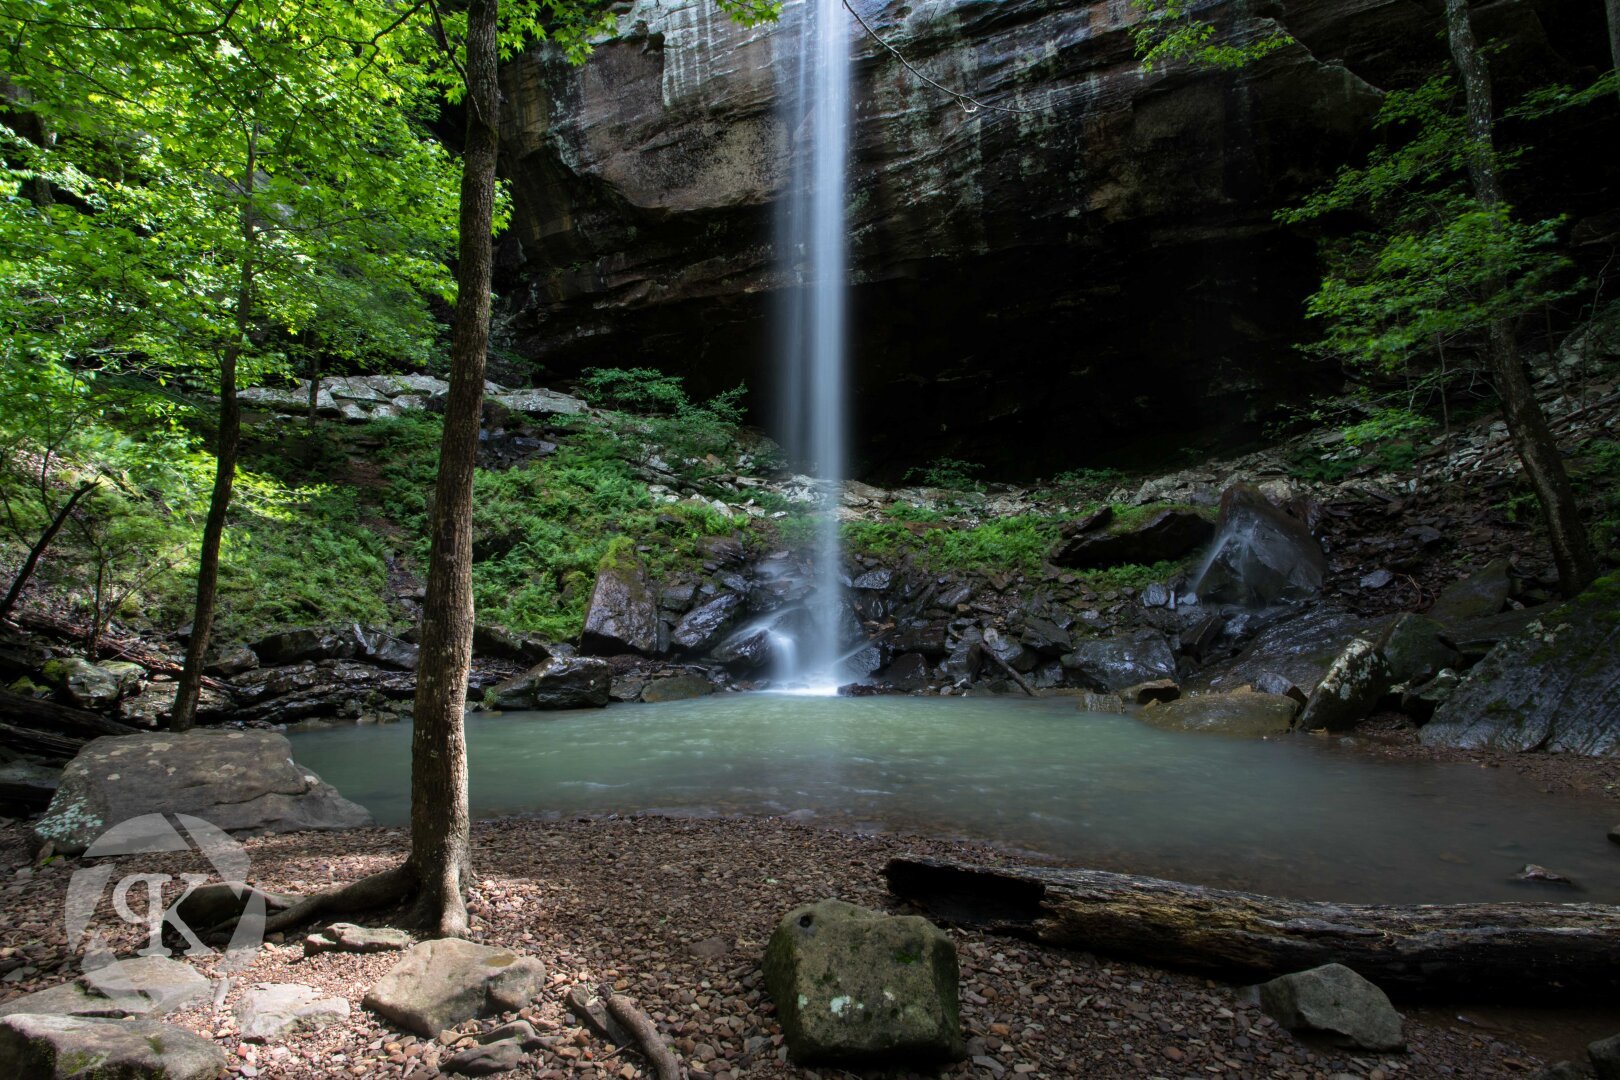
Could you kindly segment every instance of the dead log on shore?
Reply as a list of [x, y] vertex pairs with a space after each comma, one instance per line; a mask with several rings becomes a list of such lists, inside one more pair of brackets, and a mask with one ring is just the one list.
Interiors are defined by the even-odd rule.
[[35, 699], [0, 690], [0, 747], [61, 762], [69, 761], [90, 741], [100, 736], [137, 734], [140, 729], [116, 721], [94, 712], [49, 701]]
[[1451, 905], [1356, 905], [1301, 901], [1093, 870], [986, 866], [904, 857], [891, 859], [884, 871], [891, 894], [914, 903], [939, 921], [1031, 938], [1040, 942], [1248, 983], [1328, 963], [1343, 963], [1399, 998], [1509, 1002], [1610, 994], [1620, 988], [1620, 907], [1579, 903], [1486, 903]]

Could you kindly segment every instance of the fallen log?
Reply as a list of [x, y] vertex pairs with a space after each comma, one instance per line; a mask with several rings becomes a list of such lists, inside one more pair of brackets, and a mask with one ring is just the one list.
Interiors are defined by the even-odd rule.
[[1031, 938], [1040, 942], [1243, 982], [1254, 982], [1328, 963], [1343, 963], [1396, 996], [1407, 1000], [1530, 1001], [1611, 993], [1620, 988], [1620, 907], [1578, 903], [1492, 903], [1410, 906], [1341, 904], [1301, 901], [1094, 870], [984, 866], [899, 856], [883, 870], [891, 893], [920, 907], [941, 922]]
[[125, 735], [138, 733], [140, 729], [111, 719], [96, 712], [0, 690], [0, 723], [88, 740], [103, 735]]
[[0, 748], [33, 756], [52, 762], [64, 764], [74, 758], [88, 742], [88, 738], [63, 735], [0, 723]]

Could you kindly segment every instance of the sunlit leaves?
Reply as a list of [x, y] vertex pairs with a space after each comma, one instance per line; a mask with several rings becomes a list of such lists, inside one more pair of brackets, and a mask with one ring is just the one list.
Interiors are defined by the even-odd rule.
[[1147, 71], [1171, 62], [1180, 61], [1199, 66], [1230, 70], [1243, 68], [1291, 42], [1291, 36], [1281, 28], [1244, 40], [1226, 40], [1218, 37], [1215, 24], [1195, 14], [1196, 0], [1131, 0], [1141, 19], [1129, 29], [1137, 56]]

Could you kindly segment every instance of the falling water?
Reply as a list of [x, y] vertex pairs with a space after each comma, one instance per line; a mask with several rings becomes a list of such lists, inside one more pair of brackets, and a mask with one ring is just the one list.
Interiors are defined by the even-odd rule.
[[841, 0], [806, 0], [799, 13], [796, 63], [780, 65], [785, 81], [780, 97], [791, 145], [790, 189], [781, 206], [777, 237], [787, 283], [779, 321], [782, 373], [779, 430], [789, 454], [813, 471], [822, 498], [814, 553], [814, 589], [810, 602], [810, 637], [798, 651], [797, 682], [828, 690], [841, 681], [843, 609], [842, 559], [837, 512], [841, 499], [845, 442], [844, 382], [846, 258], [845, 190], [848, 153], [850, 56], [846, 17]]

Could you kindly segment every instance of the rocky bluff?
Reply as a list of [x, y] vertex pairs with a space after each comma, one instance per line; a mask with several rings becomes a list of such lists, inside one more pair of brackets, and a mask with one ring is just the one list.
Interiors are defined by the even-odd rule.
[[[1446, 64], [1440, 4], [1398, 0], [1228, 1], [1197, 6], [1227, 32], [1243, 38], [1285, 29], [1294, 43], [1240, 74], [1171, 67], [1143, 73], [1128, 30], [1139, 15], [1128, 0], [854, 0], [866, 21], [932, 79], [1014, 112], [966, 109], [922, 81], [852, 23], [856, 55], [850, 196], [855, 375], [863, 469], [874, 474], [945, 453], [987, 463], [1006, 474], [1081, 464], [1072, 414], [1084, 402], [1089, 445], [1118, 455], [1130, 439], [1163, 441], [1162, 419], [1175, 415], [1178, 433], [1230, 436], [1262, 419], [1254, 404], [1306, 389], [1307, 369], [1291, 345], [1303, 337], [1302, 300], [1315, 284], [1314, 243], [1272, 218], [1365, 149], [1382, 88], [1411, 83]], [[769, 398], [773, 300], [786, 286], [771, 220], [807, 131], [786, 130], [777, 106], [800, 61], [793, 25], [803, 4], [789, 0], [781, 23], [746, 30], [729, 22], [710, 0], [640, 0], [619, 6], [618, 31], [579, 69], [546, 48], [524, 54], [504, 68], [503, 157], [516, 211], [502, 250], [510, 346], [560, 375], [591, 365], [649, 365], [687, 375], [699, 393], [749, 381], [757, 405]], [[1482, 35], [1507, 46], [1492, 62], [1503, 100], [1552, 77], [1576, 81], [1605, 65], [1600, 5], [1504, 0], [1478, 13]], [[1615, 168], [1588, 138], [1545, 176], [1521, 181], [1525, 201], [1548, 182], [1601, 209]]]

